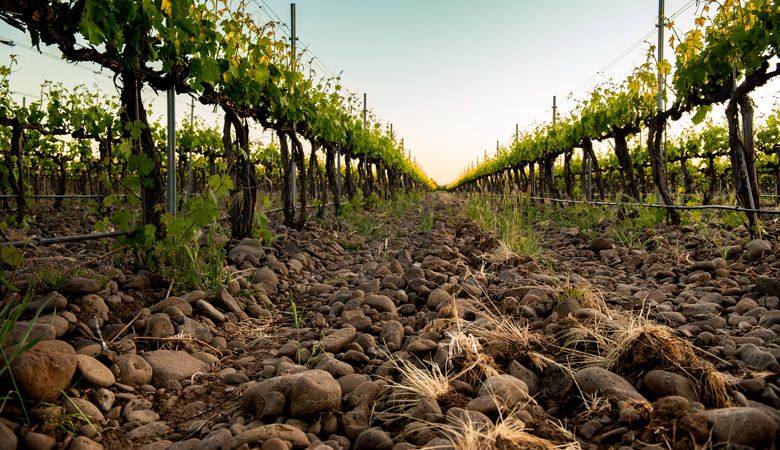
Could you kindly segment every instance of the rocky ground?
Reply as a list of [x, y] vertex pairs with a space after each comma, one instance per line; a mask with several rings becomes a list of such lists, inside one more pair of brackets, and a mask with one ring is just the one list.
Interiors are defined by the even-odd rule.
[[[716, 227], [647, 229], [642, 234], [643, 250], [616, 245], [609, 220], [600, 223], [594, 235], [544, 222], [535, 229], [547, 251], [537, 259], [515, 254], [463, 216], [463, 199], [436, 193], [402, 214], [372, 213], [378, 231], [369, 238], [345, 231], [332, 221], [311, 224], [302, 232], [277, 229], [285, 237], [271, 244], [249, 239], [228, 244], [231, 281], [209, 292], [195, 291], [173, 296], [170, 282], [151, 272], [118, 270], [110, 242], [89, 241], [29, 249], [26, 268], [4, 271], [14, 287], [28, 287], [44, 267], [52, 273], [38, 289], [26, 316], [12, 328], [5, 342], [6, 355], [31, 336], [43, 339], [16, 359], [0, 380], [6, 400], [0, 403], [0, 449], [30, 448], [261, 449], [564, 448], [775, 448], [780, 420], [779, 251], [773, 223], [767, 240], [749, 240], [744, 232]], [[67, 226], [72, 232], [90, 222], [86, 214], [40, 220], [40, 227]], [[421, 223], [422, 211], [433, 212], [433, 225]], [[34, 325], [30, 325], [30, 311], [44, 310]], [[4, 304], [17, 298], [4, 287]], [[28, 400], [22, 406], [14, 392]]]

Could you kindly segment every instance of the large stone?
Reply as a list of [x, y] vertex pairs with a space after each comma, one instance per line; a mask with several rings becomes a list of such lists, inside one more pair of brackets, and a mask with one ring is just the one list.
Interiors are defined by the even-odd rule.
[[82, 354], [76, 356], [78, 357], [77, 366], [84, 379], [90, 383], [98, 387], [111, 387], [116, 381], [115, 377], [111, 370], [99, 361], [91, 356]]
[[151, 365], [143, 358], [136, 354], [127, 354], [119, 356], [118, 365], [120, 370], [119, 381], [124, 384], [132, 386], [140, 386], [151, 382], [153, 375], [153, 370]]
[[355, 441], [354, 450], [390, 450], [393, 446], [393, 440], [387, 432], [377, 427], [370, 428], [360, 433]]
[[693, 384], [689, 379], [682, 375], [676, 373], [660, 370], [652, 370], [645, 375], [644, 382], [644, 387], [656, 398], [666, 397], [672, 395], [683, 397], [690, 401], [698, 401], [698, 397]]
[[233, 261], [237, 263], [242, 263], [249, 255], [256, 260], [260, 260], [266, 255], [261, 240], [250, 238], [243, 238], [236, 247], [232, 248], [228, 253], [228, 257]]
[[397, 314], [397, 310], [396, 306], [393, 302], [389, 297], [384, 295], [370, 294], [365, 297], [363, 303], [380, 312], [387, 312], [395, 315]]
[[81, 308], [83, 313], [87, 314], [91, 317], [96, 316], [104, 321], [108, 320], [109, 309], [103, 298], [95, 294], [88, 294], [77, 298], [72, 302]]
[[244, 407], [251, 410], [257, 403], [257, 397], [266, 392], [275, 391], [280, 393], [284, 396], [291, 416], [296, 417], [302, 417], [338, 409], [341, 401], [341, 388], [338, 382], [327, 372], [320, 370], [311, 370], [292, 374], [278, 376], [261, 382], [251, 387], [244, 395]]
[[12, 371], [15, 381], [26, 398], [35, 402], [52, 401], [59, 397], [61, 391], [68, 387], [75, 373], [77, 365], [77, 355], [72, 346], [62, 341], [41, 341], [17, 357], [12, 363]]
[[323, 338], [320, 343], [321, 348], [326, 352], [337, 353], [346, 345], [352, 341], [356, 335], [357, 331], [353, 326], [347, 326], [337, 330]]
[[13, 431], [7, 426], [4, 423], [0, 422], [0, 450], [16, 450], [18, 443], [18, 439]]
[[149, 308], [150, 312], [155, 313], [164, 311], [167, 307], [174, 306], [187, 316], [191, 316], [192, 312], [192, 307], [190, 303], [186, 300], [182, 298], [178, 297], [169, 297], [153, 305]]
[[234, 297], [230, 294], [225, 286], [223, 284], [217, 288], [216, 294], [216, 298], [226, 307], [228, 311], [232, 312], [240, 321], [244, 321], [249, 319], [249, 316], [243, 311]]
[[446, 291], [442, 289], [438, 288], [432, 291], [428, 296], [426, 303], [426, 305], [429, 309], [434, 310], [442, 303], [450, 302], [452, 300], [452, 296]]
[[499, 401], [504, 405], [512, 407], [523, 402], [527, 402], [529, 398], [527, 385], [521, 380], [511, 375], [505, 374], [501, 374], [492, 376], [486, 379], [479, 391], [479, 396], [489, 396]]
[[719, 409], [707, 410], [703, 412], [712, 426], [712, 435], [716, 443], [725, 443], [748, 446], [755, 448], [770, 448], [775, 441], [778, 425], [768, 414], [755, 407], [735, 407]]
[[99, 408], [88, 400], [81, 398], [68, 397], [64, 402], [63, 406], [64, 406], [66, 412], [77, 415], [79, 417], [86, 417], [89, 421], [102, 423], [106, 420]]
[[646, 402], [647, 400], [640, 394], [636, 390], [627, 380], [620, 376], [603, 368], [594, 366], [585, 368], [580, 370], [573, 375], [577, 385], [584, 395], [602, 395], [613, 399], [616, 401], [637, 400]]
[[748, 259], [752, 261], [757, 260], [763, 257], [772, 253], [772, 247], [770, 242], [766, 240], [760, 239], [754, 239], [748, 243], [746, 251], [746, 255]]
[[404, 325], [395, 320], [392, 320], [387, 322], [380, 332], [379, 341], [385, 344], [391, 353], [400, 349], [404, 338]]
[[128, 440], [141, 440], [154, 439], [158, 438], [169, 431], [170, 427], [163, 422], [158, 421], [145, 424], [138, 427], [129, 432], [125, 435]]
[[741, 346], [737, 352], [737, 356], [746, 363], [747, 367], [756, 370], [773, 370], [777, 369], [778, 363], [776, 358], [772, 353], [762, 350], [752, 343], [748, 343]]
[[764, 276], [759, 276], [755, 281], [756, 290], [763, 294], [770, 296], [780, 296], [780, 279], [776, 278], [772, 278]]
[[65, 295], [78, 295], [95, 294], [100, 291], [101, 285], [95, 280], [84, 277], [74, 277], [70, 278], [57, 289], [59, 292]]
[[69, 444], [68, 450], [103, 450], [103, 445], [85, 436], [78, 436], [72, 440], [70, 446]]
[[159, 350], [147, 352], [142, 355], [153, 369], [153, 375], [152, 384], [159, 387], [163, 386], [169, 381], [179, 381], [190, 378], [195, 374], [201, 372], [207, 372], [208, 368], [207, 364], [183, 351]]
[[245, 445], [259, 443], [275, 438], [291, 443], [294, 448], [305, 448], [311, 443], [305, 433], [298, 428], [291, 425], [283, 424], [271, 424], [257, 427], [241, 432], [229, 440], [224, 447], [225, 450], [233, 450]]
[[[57, 332], [53, 324], [47, 323], [33, 323], [25, 321], [17, 321], [12, 327], [5, 339], [4, 345], [9, 347], [21, 344], [31, 343], [36, 340], [42, 341], [55, 340]], [[0, 325], [4, 326], [6, 325], [0, 322]]]
[[175, 333], [174, 327], [168, 314], [162, 313], [156, 313], [147, 319], [144, 335], [149, 337], [160, 338], [173, 336]]
[[265, 289], [268, 295], [275, 296], [278, 292], [279, 279], [275, 272], [268, 267], [263, 267], [258, 269], [253, 278], [254, 283], [260, 283]]

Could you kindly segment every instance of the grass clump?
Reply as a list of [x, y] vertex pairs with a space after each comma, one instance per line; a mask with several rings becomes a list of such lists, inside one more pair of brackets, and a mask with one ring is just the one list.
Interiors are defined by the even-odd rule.
[[543, 248], [540, 240], [534, 231], [532, 222], [526, 214], [531, 210], [526, 210], [516, 202], [518, 199], [507, 196], [495, 197], [474, 194], [468, 196], [466, 204], [466, 215], [484, 230], [495, 233], [504, 244], [513, 252], [535, 258], [542, 256]]

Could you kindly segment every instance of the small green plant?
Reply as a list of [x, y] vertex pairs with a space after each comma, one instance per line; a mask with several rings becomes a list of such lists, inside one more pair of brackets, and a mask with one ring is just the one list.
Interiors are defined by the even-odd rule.
[[496, 202], [491, 202], [489, 197], [476, 194], [469, 197], [466, 206], [466, 215], [477, 223], [482, 229], [496, 233], [509, 249], [517, 253], [528, 255], [535, 258], [540, 258], [544, 252], [540, 241], [533, 228], [532, 221], [528, 218], [529, 210], [527, 205], [517, 204], [513, 198], [504, 197]]
[[434, 211], [431, 210], [423, 213], [423, 218], [418, 227], [418, 231], [423, 232], [421, 233], [426, 233], [430, 232], [433, 226], [435, 216]]
[[149, 225], [133, 233], [123, 240], [130, 248], [133, 264], [152, 270], [169, 279], [175, 281], [178, 291], [184, 291], [196, 288], [209, 291], [229, 281], [229, 273], [225, 264], [225, 253], [224, 246], [226, 239], [217, 221], [220, 216], [220, 201], [224, 199], [232, 188], [232, 181], [228, 175], [212, 175], [209, 179], [208, 190], [205, 194], [191, 198], [184, 206], [180, 214], [174, 217], [169, 214], [164, 215], [162, 222], [166, 232], [164, 237], [159, 237], [153, 225]]

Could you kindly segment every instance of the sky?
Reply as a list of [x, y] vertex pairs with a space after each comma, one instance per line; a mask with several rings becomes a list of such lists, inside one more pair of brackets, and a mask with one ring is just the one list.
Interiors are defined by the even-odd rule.
[[[296, 1], [298, 46], [308, 49], [303, 59], [316, 57], [315, 70], [324, 75], [341, 73], [343, 87], [361, 96], [366, 93], [368, 106], [383, 123], [392, 123], [395, 132], [429, 176], [442, 185], [454, 181], [468, 164], [483, 157], [483, 151], [495, 152], [497, 139], [504, 146], [512, 141], [517, 123], [521, 131], [552, 118], [552, 98], [557, 95], [558, 113], [564, 115], [596, 85], [609, 79], [619, 82], [644, 60], [650, 44], [656, 44], [657, 0], [393, 0], [300, 0]], [[10, 53], [19, 55], [20, 66], [11, 79], [11, 90], [34, 95], [43, 78], [68, 84], [97, 82], [101, 89], [115, 92], [109, 77], [95, 74], [86, 64], [76, 66], [57, 60], [57, 49], [46, 50], [55, 57], [40, 55], [26, 48], [30, 38], [3, 23], [0, 27], [0, 38], [13, 40], [23, 45], [12, 47], [0, 44], [0, 61], [7, 61]], [[675, 20], [675, 30], [681, 35], [694, 24], [696, 0], [665, 0], [666, 16], [678, 15]], [[279, 0], [247, 0], [259, 19], [290, 21], [290, 2]], [[189, 112], [188, 98], [182, 96], [177, 100], [178, 117]], [[761, 97], [777, 100], [777, 87], [774, 83], [760, 92]], [[156, 100], [153, 115], [160, 117], [165, 111], [163, 102]], [[196, 114], [209, 118], [210, 111], [198, 104]], [[279, 37], [289, 31], [280, 26]], [[759, 115], [765, 102], [757, 102]]]

